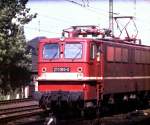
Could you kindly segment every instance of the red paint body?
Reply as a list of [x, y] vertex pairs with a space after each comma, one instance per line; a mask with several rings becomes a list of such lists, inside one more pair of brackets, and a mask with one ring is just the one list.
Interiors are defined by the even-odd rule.
[[[38, 78], [39, 90], [40, 92], [55, 91], [71, 91], [69, 92], [79, 91], [84, 93], [84, 101], [95, 100], [102, 100], [103, 95], [111, 94], [115, 94], [128, 93], [140, 91], [150, 91], [150, 47], [132, 43], [132, 41], [128, 42], [129, 41], [112, 38], [110, 39], [104, 39], [82, 38], [76, 37], [71, 35], [71, 37], [66, 38], [62, 39], [54, 38], [44, 39], [40, 41], [39, 47], [38, 68], [38, 72], [39, 80]], [[58, 44], [60, 52], [59, 53], [59, 58], [43, 59], [43, 48], [46, 44]], [[78, 55], [78, 53], [74, 54], [73, 58], [65, 58], [65, 45], [69, 43], [74, 44], [78, 43], [82, 44], [82, 53], [81, 58], [76, 58]], [[78, 45], [74, 45], [78, 47], [72, 47], [81, 53]], [[140, 55], [136, 54], [136, 50], [139, 50]], [[143, 59], [143, 61], [138, 60], [138, 58]], [[55, 45], [55, 47], [50, 49], [53, 49], [57, 46]], [[55, 57], [55, 55], [52, 56]]]

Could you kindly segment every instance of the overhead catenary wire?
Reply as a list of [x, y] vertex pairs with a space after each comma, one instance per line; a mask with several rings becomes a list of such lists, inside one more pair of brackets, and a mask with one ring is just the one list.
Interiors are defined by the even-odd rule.
[[45, 18], [49, 20], [54, 20], [60, 22], [67, 23], [71, 23], [71, 20], [66, 20], [66, 17], [64, 20], [62, 17], [60, 18], [52, 16], [42, 15], [44, 14], [39, 14], [39, 17]]
[[[59, 30], [60, 24], [60, 23], [65, 27], [75, 24], [77, 24], [77, 22], [78, 22], [79, 18], [75, 18], [75, 17], [70, 18], [72, 15], [68, 14], [69, 15], [65, 17], [63, 16], [65, 15], [60, 16], [54, 15], [53, 14], [47, 15], [43, 13], [44, 14], [39, 14], [39, 18], [41, 19], [40, 21], [40, 30], [41, 34], [42, 32], [51, 33], [60, 34], [56, 31], [56, 32], [53, 31], [54, 27], [56, 29], [58, 27], [59, 32], [60, 30], [61, 32], [62, 26]], [[91, 14], [93, 13], [94, 15], [94, 12], [96, 17], [97, 15], [97, 20], [99, 17], [102, 21], [103, 16], [105, 16], [106, 18], [106, 13], [108, 17], [108, 13], [110, 13], [106, 10], [101, 8], [97, 8], [93, 6], [91, 6], [95, 4], [91, 4], [91, 3], [92, 2], [88, 1], [89, 3], [82, 3], [87, 1], [86, 0], [82, 1], [84, 0], [76, 1], [78, 0], [64, 0], [67, 1], [71, 3], [81, 7], [86, 10], [91, 12]], [[135, 18], [135, 14], [137, 16], [135, 21], [139, 23], [144, 21], [144, 25], [149, 25], [149, 24], [148, 20], [142, 19], [138, 17], [139, 13], [136, 14], [137, 9], [138, 9], [140, 8], [136, 8], [137, 1], [135, 0], [131, 1], [132, 2], [131, 6], [132, 5], [134, 11], [131, 11], [133, 12], [129, 14], [133, 14]], [[51, 28], [46, 28], [45, 30], [44, 25], [45, 22], [54, 23], [56, 24], [51, 25]], [[122, 14], [119, 10], [118, 12], [120, 13], [116, 13], [114, 12], [112, 13], [120, 16], [121, 16], [127, 13]], [[148, 27], [146, 28], [147, 27], [141, 27], [144, 28], [149, 31], [149, 28]], [[37, 28], [34, 28], [34, 30], [37, 30], [37, 33], [39, 29]], [[134, 1], [134, 7], [133, 5], [133, 1]], [[42, 18], [44, 18], [44, 22], [42, 19]], [[80, 22], [78, 23], [79, 24], [79, 23], [82, 24], [82, 22]], [[97, 22], [97, 24], [99, 23], [100, 25], [100, 22]], [[58, 26], [57, 25], [56, 27], [57, 23], [58, 21]], [[95, 18], [91, 18], [89, 19], [93, 19]], [[69, 19], [68, 17], [69, 16], [70, 16]], [[104, 13], [102, 14], [99, 13]], [[135, 3], [136, 1], [136, 5]], [[38, 24], [38, 20], [37, 23]], [[85, 21], [84, 23], [86, 23]], [[38, 27], [38, 25], [36, 26]], [[79, 15], [80, 17], [80, 14]], [[52, 22], [53, 21], [55, 22]]]
[[89, 5], [89, 1], [87, 5], [85, 3], [83, 4], [77, 2], [72, 0], [64, 0], [70, 2], [71, 3], [79, 6], [85, 8], [85, 9], [97, 14], [100, 14], [100, 11], [92, 10], [93, 8]]
[[[94, 7], [89, 6], [89, 0], [83, 0], [81, 1], [85, 3], [83, 4], [70, 0], [65, 0], [81, 6], [85, 8], [87, 10], [96, 14], [97, 14], [97, 17], [101, 19], [102, 16], [106, 16], [104, 15], [100, 15], [99, 17], [100, 12], [96, 11], [96, 9], [92, 8]], [[40, 17], [50, 20], [54, 20], [58, 22], [65, 23], [63, 24], [68, 24], [72, 25], [73, 23], [73, 21], [71, 20], [65, 19], [67, 18], [62, 18], [62, 15], [61, 18], [57, 17], [51, 16], [40, 14], [39, 13], [39, 17]], [[42, 19], [40, 22], [40, 26], [42, 23]], [[87, 5], [88, 5], [88, 8], [84, 6]], [[45, 20], [44, 20], [44, 22], [49, 22]], [[74, 21], [79, 21], [77, 19]]]
[[[88, 9], [92, 11], [93, 12], [98, 13], [96, 14], [104, 13], [102, 14], [106, 13], [104, 14], [109, 14], [109, 11], [98, 8], [97, 8], [90, 6], [89, 0], [83, 0], [88, 2], [86, 3], [88, 4], [83, 3], [85, 4], [82, 4], [72, 0], [64, 0], [69, 2], [70, 2], [70, 3], [78, 5], [88, 10]], [[112, 14], [118, 15], [121, 13], [112, 12], [114, 13]]]
[[[42, 29], [40, 27], [40, 31], [42, 32], [49, 33], [61, 34], [60, 33], [48, 30]], [[38, 28], [26, 26], [26, 29], [34, 30], [38, 31], [39, 29]]]
[[[55, 25], [50, 25], [51, 28], [55, 27], [56, 30], [56, 27], [60, 27], [60, 21], [56, 22], [55, 20], [53, 21], [47, 20], [43, 20], [39, 18], [37, 21], [38, 28], [39, 27], [44, 27], [49, 28], [47, 26], [52, 23], [55, 23]], [[66, 25], [70, 25], [72, 23], [70, 23], [61, 22], [61, 25], [63, 23], [64, 27]], [[48, 25], [45, 25], [46, 24]]]
[[[80, 3], [79, 3], [73, 0], [64, 0], [80, 6], [86, 9], [87, 10], [88, 10], [97, 14], [102, 13], [100, 12], [106, 13], [110, 13], [108, 11], [101, 9], [90, 6], [89, 1], [89, 0], [81, 0], [83, 3], [84, 4]], [[49, 20], [53, 20], [66, 24], [73, 24], [72, 21], [73, 20], [68, 20], [65, 18], [64, 20], [61, 15], [61, 18], [57, 17], [51, 16], [40, 14], [39, 17], [45, 18]], [[134, 10], [134, 17], [136, 14], [136, 2], [137, 4], [136, 0], [132, 0], [134, 1], [134, 8], [135, 12]], [[120, 15], [122, 14], [118, 13], [113, 12], [113, 14], [119, 15], [122, 16]], [[89, 7], [85, 6], [85, 2], [87, 1], [88, 3], [87, 2], [88, 6]], [[97, 17], [98, 15], [101, 19], [101, 16], [104, 16], [102, 15], [99, 16], [98, 14]], [[44, 20], [44, 23], [46, 21], [47, 22], [49, 21]], [[145, 19], [144, 22], [146, 21]]]

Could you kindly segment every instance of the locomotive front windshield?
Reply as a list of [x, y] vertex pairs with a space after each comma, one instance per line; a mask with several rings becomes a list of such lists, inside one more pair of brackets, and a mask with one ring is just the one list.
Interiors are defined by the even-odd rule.
[[64, 58], [75, 59], [80, 59], [82, 56], [82, 44], [78, 43], [66, 43], [65, 46]]
[[[81, 59], [82, 57], [82, 53], [83, 45], [80, 43], [66, 43], [65, 42], [64, 47], [61, 46], [63, 45], [56, 43], [47, 43], [49, 44], [45, 44], [43, 47], [43, 59], [51, 59], [49, 60], [54, 59], [59, 59], [60, 57], [60, 53], [63, 53], [63, 57], [60, 58], [69, 59]], [[59, 52], [62, 50], [63, 50], [63, 52]], [[65, 48], [63, 49], [61, 48]]]
[[55, 59], [59, 58], [60, 49], [59, 48], [59, 44], [55, 43], [51, 43], [53, 44], [48, 44], [44, 45], [43, 52], [43, 58], [46, 59]]

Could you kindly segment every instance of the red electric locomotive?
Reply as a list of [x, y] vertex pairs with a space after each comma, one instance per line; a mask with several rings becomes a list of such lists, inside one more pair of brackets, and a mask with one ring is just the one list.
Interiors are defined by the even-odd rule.
[[102, 30], [96, 26], [72, 26], [72, 27], [63, 31], [63, 38], [47, 38], [40, 41], [39, 47], [38, 70], [38, 91], [43, 94], [39, 104], [42, 106], [53, 108], [56, 110], [59, 107], [63, 108], [72, 106], [76, 109], [84, 110], [99, 107], [103, 104], [109, 103], [111, 104], [125, 100], [139, 100], [139, 99], [143, 100], [150, 95], [150, 46], [141, 45], [140, 40], [128, 38], [122, 39], [112, 36], [110, 30]]

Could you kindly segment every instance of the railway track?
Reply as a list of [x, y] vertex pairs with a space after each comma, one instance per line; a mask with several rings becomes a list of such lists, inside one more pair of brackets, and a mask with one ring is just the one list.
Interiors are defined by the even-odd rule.
[[0, 101], [0, 106], [3, 105], [14, 103], [19, 103], [23, 102], [32, 101], [34, 99], [29, 98], [25, 98], [23, 99], [18, 99], [10, 100], [6, 100]]
[[[61, 120], [57, 122], [56, 121], [57, 125], [149, 125], [150, 121], [150, 109], [145, 109], [147, 110], [138, 110], [130, 112], [123, 114], [114, 115], [105, 117], [100, 117], [93, 119], [75, 119], [69, 120], [71, 119], [67, 120]], [[50, 120], [50, 118], [48, 119], [47, 117], [47, 120], [46, 125], [47, 125]], [[54, 124], [51, 122], [52, 123], [48, 125], [50, 125]]]
[[[38, 106], [38, 102], [36, 102], [32, 100], [25, 101], [21, 101], [17, 100], [20, 102], [16, 103], [18, 102], [13, 103], [13, 101], [9, 103], [0, 105], [0, 125], [52, 125], [53, 123], [48, 124], [50, 121], [51, 117], [46, 116], [40, 117], [46, 113], [41, 109]], [[149, 125], [150, 119], [150, 109], [146, 109], [148, 110], [142, 110], [134, 111], [127, 113], [123, 114], [119, 114], [110, 116], [101, 117], [94, 119], [75, 119], [59, 120], [55, 123], [57, 123], [57, 125], [121, 125]], [[53, 119], [54, 121], [56, 120], [54, 119]]]
[[[150, 123], [150, 105], [149, 107], [137, 110], [134, 110], [122, 113], [120, 112], [112, 114], [106, 115], [102, 115], [96, 118], [90, 118], [92, 119], [85, 118], [75, 119], [57, 120], [57, 118], [55, 122], [55, 120], [56, 119], [51, 116], [46, 118], [45, 123], [46, 125], [50, 125], [54, 123], [51, 122], [57, 123], [57, 125], [149, 125]], [[52, 120], [53, 118], [53, 122]]]
[[40, 115], [41, 114], [44, 112], [43, 109], [39, 108], [38, 104], [39, 103], [31, 99], [24, 99], [20, 100], [20, 99], [18, 100], [13, 100], [1, 102], [0, 107], [0, 125], [7, 125], [8, 123], [12, 123], [16, 120], [20, 120], [21, 121], [22, 119], [31, 117]]

